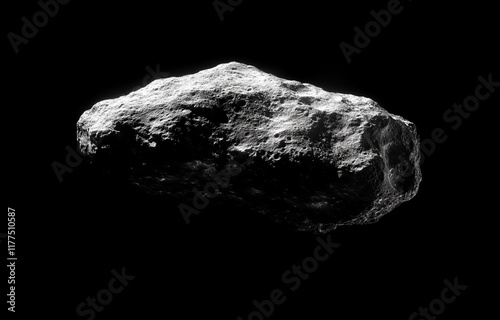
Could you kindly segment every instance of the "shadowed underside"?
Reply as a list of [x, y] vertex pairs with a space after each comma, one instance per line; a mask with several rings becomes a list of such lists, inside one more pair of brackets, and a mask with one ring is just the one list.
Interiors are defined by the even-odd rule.
[[419, 144], [415, 126], [410, 122], [387, 112], [371, 99], [346, 94], [330, 93], [312, 85], [279, 78], [244, 64], [232, 62], [191, 75], [157, 80], [139, 90], [115, 99], [102, 101], [83, 113], [77, 124], [77, 136], [81, 151], [91, 157], [97, 166], [119, 174], [152, 193], [175, 197], [191, 202], [194, 188], [200, 189], [213, 179], [213, 173], [221, 170], [231, 161], [242, 163], [249, 159], [238, 174], [231, 177], [229, 185], [221, 189], [216, 199], [224, 205], [241, 207], [264, 214], [293, 229], [326, 232], [340, 225], [372, 223], [401, 203], [410, 199], [416, 194], [421, 177], [419, 166]]

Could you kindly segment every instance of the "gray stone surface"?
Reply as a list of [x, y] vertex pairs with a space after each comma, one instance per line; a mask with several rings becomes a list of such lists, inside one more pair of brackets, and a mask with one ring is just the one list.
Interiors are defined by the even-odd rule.
[[99, 102], [82, 114], [77, 124], [77, 137], [80, 150], [91, 158], [96, 166], [115, 172], [150, 192], [178, 198], [190, 205], [194, 187], [200, 190], [213, 179], [209, 175], [222, 169], [232, 160], [241, 163], [252, 157], [237, 175], [231, 177], [229, 185], [219, 190], [216, 202], [228, 209], [242, 207], [265, 215], [295, 230], [308, 230], [320, 233], [329, 231], [340, 225], [365, 224], [374, 222], [403, 202], [411, 199], [417, 192], [421, 177], [419, 165], [419, 143], [415, 125], [399, 116], [390, 114], [371, 99], [347, 94], [331, 93], [309, 84], [282, 79], [245, 64], [231, 62], [190, 75], [160, 79], [139, 90], [118, 98]]

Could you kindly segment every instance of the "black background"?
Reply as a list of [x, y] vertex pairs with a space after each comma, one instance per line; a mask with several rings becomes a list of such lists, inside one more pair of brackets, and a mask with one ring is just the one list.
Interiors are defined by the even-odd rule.
[[[440, 295], [445, 278], [469, 286], [455, 302], [448, 305], [439, 319], [481, 319], [494, 314], [498, 294], [493, 264], [496, 248], [495, 206], [497, 190], [495, 149], [498, 143], [492, 129], [498, 122], [492, 114], [499, 104], [497, 91], [455, 131], [443, 119], [443, 112], [473, 93], [480, 75], [500, 81], [498, 69], [498, 27], [493, 3], [485, 1], [440, 3], [428, 1], [401, 1], [404, 8], [348, 65], [338, 45], [343, 41], [353, 44], [354, 28], [372, 20], [369, 11], [385, 9], [388, 1], [272, 1], [246, 0], [220, 22], [211, 0], [194, 2], [129, 2], [73, 1], [60, 7], [59, 13], [15, 54], [6, 36], [3, 41], [4, 63], [4, 128], [7, 205], [17, 210], [17, 319], [33, 315], [55, 319], [87, 319], [76, 314], [77, 305], [107, 286], [113, 268], [137, 276], [95, 319], [120, 319], [126, 317], [192, 319], [206, 318], [235, 319], [254, 311], [252, 300], [268, 299], [271, 291], [278, 288], [286, 291], [287, 301], [275, 309], [272, 319], [405, 319]], [[434, 128], [443, 128], [448, 136], [422, 164], [423, 178], [418, 195], [373, 225], [337, 229], [330, 236], [342, 246], [291, 294], [280, 278], [287, 269], [311, 255], [317, 244], [315, 235], [292, 232], [250, 213], [210, 205], [186, 227], [176, 204], [154, 197], [97, 173], [84, 163], [59, 182], [51, 166], [54, 160], [64, 164], [67, 144], [76, 150], [76, 123], [81, 113], [100, 100], [118, 97], [143, 84], [146, 65], [178, 77], [231, 61], [246, 63], [283, 78], [314, 84], [326, 90], [367, 96], [379, 102], [387, 110], [414, 122], [422, 139], [430, 138]], [[29, 18], [40, 9], [34, 0], [11, 3], [3, 10], [4, 32], [20, 33], [23, 15]]]

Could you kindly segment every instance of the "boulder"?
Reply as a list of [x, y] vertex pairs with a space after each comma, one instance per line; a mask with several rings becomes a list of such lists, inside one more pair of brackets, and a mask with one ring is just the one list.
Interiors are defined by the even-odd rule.
[[[369, 98], [340, 93], [332, 93], [310, 84], [283, 79], [242, 63], [230, 62], [190, 75], [156, 80], [144, 87], [125, 96], [99, 102], [82, 114], [77, 124], [77, 137], [80, 151], [91, 158], [95, 165], [118, 174], [151, 193], [175, 198], [189, 206], [195, 206], [193, 198], [216, 197], [221, 205], [236, 207], [240, 206], [264, 215], [293, 229], [324, 233], [342, 225], [365, 224], [374, 222], [403, 202], [409, 200], [416, 194], [421, 180], [419, 142], [415, 125], [399, 116], [389, 113]], [[215, 179], [214, 174], [231, 171], [224, 182], [218, 181], [218, 190], [203, 188]], [[234, 170], [224, 170], [232, 165]]]

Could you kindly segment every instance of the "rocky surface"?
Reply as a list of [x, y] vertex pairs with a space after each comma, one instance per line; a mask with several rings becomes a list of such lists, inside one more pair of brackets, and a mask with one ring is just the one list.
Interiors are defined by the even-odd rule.
[[229, 206], [244, 206], [250, 210], [261, 213], [293, 229], [327, 232], [341, 225], [373, 223], [397, 206], [415, 196], [421, 179], [419, 164], [419, 142], [414, 124], [400, 117], [389, 113], [371, 99], [347, 94], [331, 93], [309, 84], [279, 78], [248, 65], [232, 62], [190, 75], [157, 80], [139, 90], [118, 98], [99, 102], [83, 113], [77, 124], [77, 138], [81, 152], [91, 157], [96, 165], [119, 174], [152, 193], [176, 197], [191, 205], [194, 187], [200, 190], [213, 179], [213, 174], [225, 168], [229, 162], [246, 163], [217, 194], [217, 198]]

